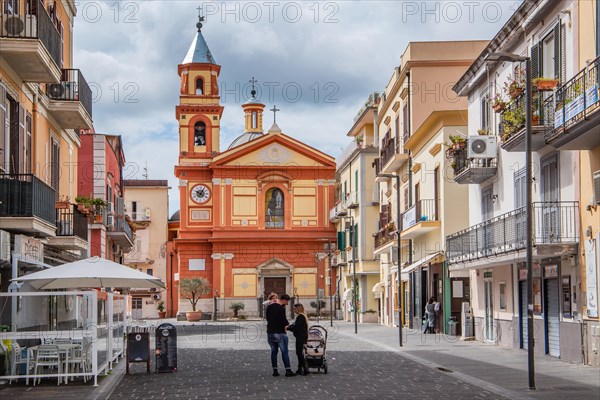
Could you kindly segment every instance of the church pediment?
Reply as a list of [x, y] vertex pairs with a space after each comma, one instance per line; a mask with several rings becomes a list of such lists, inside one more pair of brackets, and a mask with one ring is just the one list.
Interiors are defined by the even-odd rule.
[[258, 274], [261, 275], [284, 274], [291, 274], [294, 268], [292, 265], [280, 259], [276, 258], [273, 258], [257, 266]]
[[268, 134], [243, 145], [231, 149], [221, 154], [214, 159], [213, 167], [224, 166], [242, 166], [257, 167], [266, 166], [289, 167], [330, 167], [335, 168], [335, 160], [331, 157], [313, 148], [282, 134]]

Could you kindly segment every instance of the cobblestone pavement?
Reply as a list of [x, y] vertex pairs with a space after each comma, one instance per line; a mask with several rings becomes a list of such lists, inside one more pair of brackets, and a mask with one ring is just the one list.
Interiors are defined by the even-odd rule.
[[[178, 326], [178, 372], [169, 374], [146, 374], [142, 366], [133, 366], [133, 374], [124, 376], [109, 399], [162, 399], [167, 398], [190, 399], [301, 399], [313, 398], [374, 399], [408, 398], [421, 399], [498, 399], [502, 396], [457, 379], [450, 373], [434, 369], [420, 364], [391, 351], [385, 351], [375, 345], [333, 332], [329, 339], [327, 348], [328, 374], [314, 373], [308, 376], [286, 377], [272, 377], [264, 323], [258, 323], [187, 326]], [[296, 367], [295, 355], [291, 366]], [[293, 350], [293, 338], [289, 347]]]

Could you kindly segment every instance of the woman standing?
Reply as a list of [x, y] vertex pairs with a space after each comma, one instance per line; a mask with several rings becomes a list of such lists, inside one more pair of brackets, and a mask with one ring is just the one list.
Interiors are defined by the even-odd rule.
[[435, 306], [435, 301], [433, 297], [431, 297], [425, 307], [425, 311], [426, 321], [425, 328], [423, 333], [435, 333], [435, 321], [436, 317]]
[[294, 334], [296, 341], [296, 353], [298, 360], [298, 367], [296, 374], [308, 375], [309, 372], [304, 355], [304, 346], [307, 342], [308, 338], [308, 319], [302, 304], [299, 303], [294, 305], [294, 311], [297, 316], [293, 324], [289, 325], [287, 329]]

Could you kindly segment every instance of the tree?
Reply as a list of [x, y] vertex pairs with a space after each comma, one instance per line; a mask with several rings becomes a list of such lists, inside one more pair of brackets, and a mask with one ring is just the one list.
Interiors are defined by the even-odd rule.
[[184, 278], [179, 283], [179, 287], [180, 295], [189, 300], [191, 304], [193, 313], [196, 311], [196, 306], [201, 297], [202, 296], [208, 294], [210, 291], [210, 284], [206, 278]]
[[234, 317], [238, 319], [238, 315], [239, 311], [245, 309], [245, 304], [241, 302], [233, 302], [229, 307], [234, 313]]

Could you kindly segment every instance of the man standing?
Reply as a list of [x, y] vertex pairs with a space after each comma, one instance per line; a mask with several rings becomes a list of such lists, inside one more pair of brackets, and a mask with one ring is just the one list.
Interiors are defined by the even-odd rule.
[[278, 350], [280, 349], [282, 354], [282, 359], [286, 370], [285, 377], [297, 376], [291, 369], [288, 350], [288, 338], [286, 330], [289, 323], [285, 315], [285, 306], [290, 302], [290, 296], [286, 294], [282, 294], [276, 303], [271, 304], [266, 308], [267, 331], [268, 340], [271, 350], [271, 362], [273, 370], [273, 376], [279, 376], [277, 361]]

